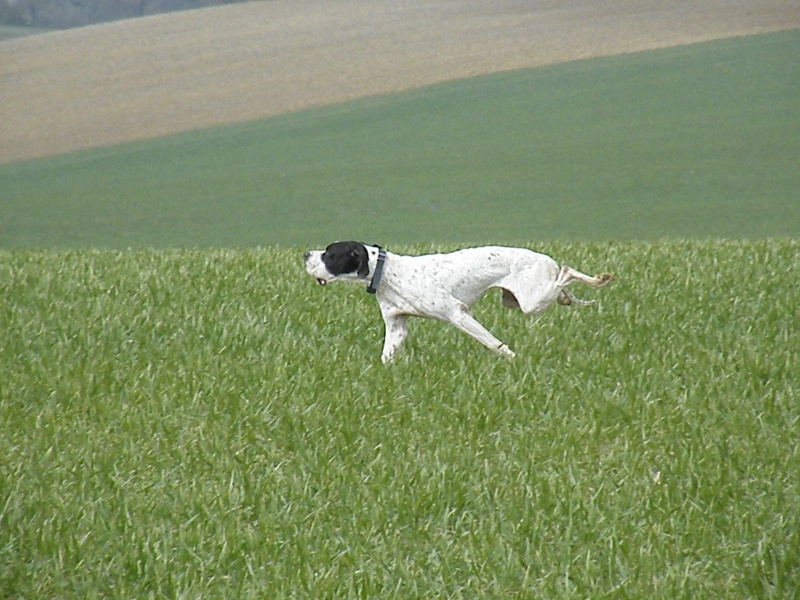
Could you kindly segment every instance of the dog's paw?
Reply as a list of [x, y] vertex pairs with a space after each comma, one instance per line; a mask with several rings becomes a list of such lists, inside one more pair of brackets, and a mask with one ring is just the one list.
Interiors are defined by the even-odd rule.
[[614, 280], [614, 275], [610, 273], [602, 273], [595, 276], [597, 282], [598, 287], [605, 285], [610, 282]]
[[516, 355], [507, 345], [501, 344], [496, 351], [500, 355], [510, 359], [514, 358]]

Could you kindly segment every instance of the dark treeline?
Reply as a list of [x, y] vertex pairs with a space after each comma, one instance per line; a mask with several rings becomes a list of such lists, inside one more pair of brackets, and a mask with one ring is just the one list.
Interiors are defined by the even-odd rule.
[[236, 3], [245, 0], [0, 0], [0, 24], [30, 26], [40, 28], [62, 29], [107, 21], [143, 16], [173, 11]]

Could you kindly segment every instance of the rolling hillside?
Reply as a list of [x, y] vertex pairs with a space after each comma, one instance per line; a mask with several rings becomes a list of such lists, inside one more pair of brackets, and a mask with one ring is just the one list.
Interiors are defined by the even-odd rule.
[[375, 94], [383, 94], [448, 80], [596, 56], [624, 53], [747, 34], [800, 27], [800, 2], [768, 0], [685, 3], [675, 0], [542, 2], [535, 5], [519, 0], [492, 2], [444, 0], [421, 5], [410, 0], [296, 0], [251, 3], [144, 18], [0, 42], [0, 120], [3, 124], [0, 147], [0, 164], [269, 116]]

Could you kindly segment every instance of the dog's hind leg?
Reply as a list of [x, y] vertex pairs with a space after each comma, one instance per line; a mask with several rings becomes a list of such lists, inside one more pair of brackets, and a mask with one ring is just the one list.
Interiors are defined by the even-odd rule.
[[609, 273], [602, 273], [595, 276], [589, 276], [564, 264], [561, 269], [556, 281], [556, 285], [560, 287], [565, 287], [575, 281], [594, 287], [600, 287], [607, 284], [613, 279], [613, 275]]
[[575, 281], [594, 287], [601, 287], [613, 280], [613, 275], [609, 273], [602, 273], [592, 277], [578, 271], [566, 265], [563, 265], [556, 281], [556, 287], [561, 290], [557, 300], [558, 304], [567, 306], [574, 304], [580, 306], [589, 306], [595, 303], [593, 300], [589, 301], [580, 299], [573, 295], [566, 287], [571, 283]]
[[564, 288], [557, 299], [557, 303], [560, 305], [565, 306], [575, 305], [580, 306], [590, 306], [596, 303], [594, 300], [585, 300], [578, 298], [571, 293], [568, 289]]

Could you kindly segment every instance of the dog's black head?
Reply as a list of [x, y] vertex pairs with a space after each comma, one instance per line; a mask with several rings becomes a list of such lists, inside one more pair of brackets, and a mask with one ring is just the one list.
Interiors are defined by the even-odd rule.
[[321, 258], [326, 269], [331, 275], [336, 276], [347, 274], [355, 274], [362, 278], [366, 278], [369, 272], [369, 263], [367, 250], [363, 243], [352, 241], [330, 243], [325, 250]]
[[323, 251], [309, 251], [304, 254], [305, 270], [323, 286], [333, 280], [341, 280], [354, 282], [366, 279], [370, 271], [370, 251], [377, 255], [377, 248], [368, 250], [364, 244], [354, 241], [334, 242]]

